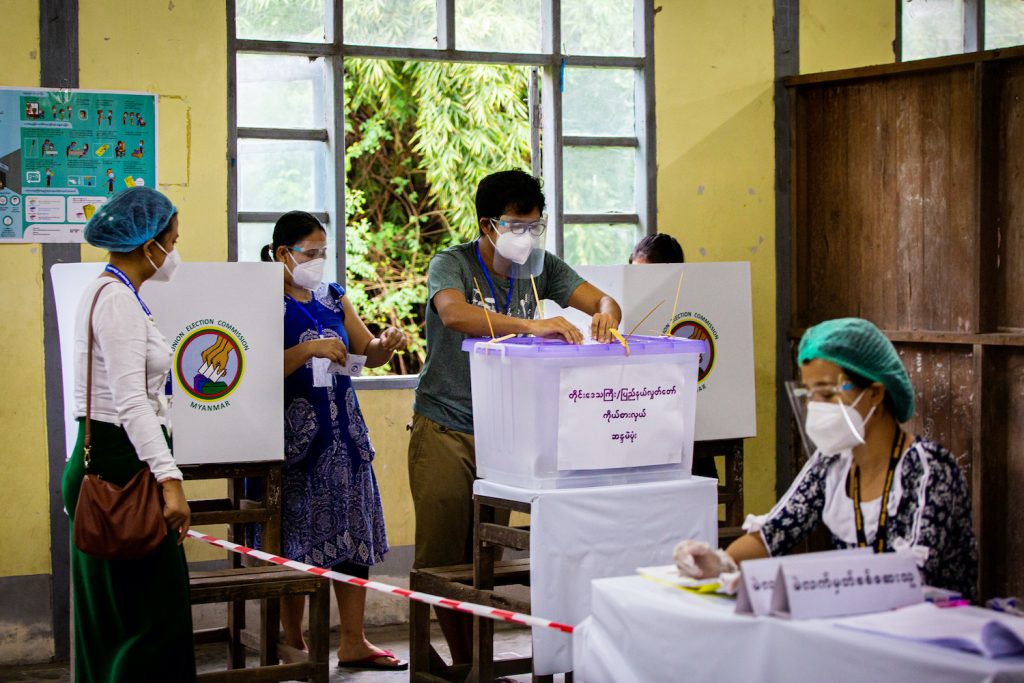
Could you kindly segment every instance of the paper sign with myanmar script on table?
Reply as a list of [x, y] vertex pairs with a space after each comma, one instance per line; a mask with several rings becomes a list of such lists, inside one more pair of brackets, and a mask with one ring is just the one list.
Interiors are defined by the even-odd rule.
[[837, 617], [883, 611], [924, 602], [923, 581], [912, 557], [894, 553], [835, 556], [792, 562], [785, 558], [779, 565], [771, 608], [771, 615], [785, 618], [798, 619]]
[[738, 591], [735, 612], [739, 614], [751, 614], [757, 616], [766, 616], [770, 614], [779, 567], [783, 561], [798, 563], [802, 561], [812, 561], [826, 557], [833, 559], [844, 556], [855, 555], [870, 555], [873, 551], [867, 547], [842, 550], [808, 553], [797, 555], [744, 561], [741, 566], [741, 581]]

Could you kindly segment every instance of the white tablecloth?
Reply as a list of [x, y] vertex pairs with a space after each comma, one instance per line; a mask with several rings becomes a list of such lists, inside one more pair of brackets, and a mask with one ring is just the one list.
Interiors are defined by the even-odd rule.
[[[478, 480], [473, 487], [476, 494], [530, 503], [531, 507], [531, 604], [534, 615], [574, 625], [590, 614], [590, 580], [597, 578], [632, 575], [638, 567], [671, 563], [673, 546], [683, 538], [696, 538], [717, 544], [717, 482], [712, 479], [696, 477], [690, 479], [640, 484], [557, 490], [529, 490]], [[573, 670], [571, 636], [548, 629], [535, 628], [533, 636], [534, 670], [539, 676]]]
[[575, 680], [584, 683], [651, 683], [684, 681], [722, 683], [735, 681], [857, 683], [864, 681], [925, 681], [929, 683], [1024, 682], [1024, 657], [991, 659], [934, 646], [837, 628], [831, 620], [792, 621], [734, 615], [734, 601], [698, 596], [635, 576], [593, 581], [592, 615], [577, 627], [574, 637]]

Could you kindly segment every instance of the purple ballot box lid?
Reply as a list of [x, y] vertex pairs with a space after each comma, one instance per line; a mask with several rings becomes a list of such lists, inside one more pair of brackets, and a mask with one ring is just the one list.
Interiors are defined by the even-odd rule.
[[[591, 343], [583, 344], [570, 344], [561, 340], [532, 337], [518, 337], [492, 344], [488, 338], [470, 338], [463, 341], [462, 351], [473, 352], [475, 348], [481, 353], [487, 353], [501, 348], [500, 354], [516, 357], [550, 358], [567, 357], [624, 357], [624, 348], [618, 341], [606, 344]], [[707, 348], [705, 341], [671, 337], [658, 337], [633, 335], [628, 341], [631, 355], [684, 354], [699, 354], [705, 352]]]

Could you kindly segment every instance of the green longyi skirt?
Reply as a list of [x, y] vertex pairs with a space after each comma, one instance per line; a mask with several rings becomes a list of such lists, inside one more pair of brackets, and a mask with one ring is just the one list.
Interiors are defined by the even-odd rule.
[[[144, 681], [175, 683], [194, 681], [196, 677], [188, 573], [183, 548], [177, 544], [175, 533], [170, 533], [163, 544], [152, 555], [136, 560], [103, 560], [85, 554], [71, 543], [71, 566], [74, 606], [74, 669], [76, 683], [136, 683]], [[143, 466], [123, 428], [108, 423], [92, 420], [93, 469], [110, 482], [123, 486]], [[77, 444], [63, 474], [62, 491], [65, 507], [69, 514], [72, 539], [75, 507], [85, 473], [83, 459], [84, 421], [80, 421]]]

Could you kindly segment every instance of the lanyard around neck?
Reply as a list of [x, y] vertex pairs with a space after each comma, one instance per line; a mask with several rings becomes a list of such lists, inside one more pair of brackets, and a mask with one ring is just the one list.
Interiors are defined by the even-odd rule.
[[135, 296], [147, 316], [152, 316], [151, 312], [141, 298], [135, 286], [122, 270], [111, 264], [108, 264], [105, 268], [105, 272], [109, 272], [119, 279], [122, 283], [126, 285]]
[[[476, 256], [481, 267], [491, 292], [495, 307], [496, 312], [503, 313], [497, 310], [497, 304], [498, 300], [492, 280], [487, 268], [482, 258], [479, 246], [479, 238], [474, 244]], [[511, 302], [513, 294], [513, 281], [509, 278], [509, 287], [505, 307], [504, 314], [509, 315]]]
[[323, 338], [323, 327], [319, 320], [316, 319], [307, 309], [305, 305], [295, 299], [291, 296], [286, 294], [285, 298], [293, 302], [300, 311], [315, 325], [320, 337]]
[[[886, 527], [888, 520], [888, 498], [890, 494], [896, 468], [905, 446], [906, 437], [897, 424], [893, 440], [892, 450], [888, 465], [886, 479], [882, 495], [878, 524], [874, 546], [874, 552], [879, 553], [885, 552], [886, 542]], [[859, 467], [854, 465], [852, 475], [854, 509], [858, 547], [868, 547], [865, 533], [861, 505]]]

